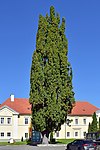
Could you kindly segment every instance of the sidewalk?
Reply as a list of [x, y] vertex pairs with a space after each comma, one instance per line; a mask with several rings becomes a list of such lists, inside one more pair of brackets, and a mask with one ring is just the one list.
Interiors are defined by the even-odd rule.
[[66, 146], [68, 144], [38, 144], [37, 146], [41, 147], [42, 146], [49, 146], [51, 147], [56, 146], [54, 147], [61, 146]]

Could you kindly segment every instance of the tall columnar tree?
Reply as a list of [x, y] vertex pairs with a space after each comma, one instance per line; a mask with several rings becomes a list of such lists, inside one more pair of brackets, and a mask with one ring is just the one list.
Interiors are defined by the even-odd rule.
[[92, 117], [93, 118], [92, 123], [92, 131], [95, 132], [98, 130], [98, 123], [97, 119], [95, 111]]
[[30, 96], [29, 100], [32, 105], [32, 122], [34, 129], [40, 131], [44, 134], [44, 131], [49, 134], [50, 132], [60, 130], [61, 125], [66, 121], [67, 115], [71, 110], [74, 102], [74, 94], [72, 84], [72, 69], [70, 64], [68, 60], [68, 43], [65, 34], [65, 19], [63, 18], [61, 24], [60, 22], [60, 18], [58, 14], [55, 15], [55, 11], [53, 6], [51, 6], [50, 9], [50, 16], [47, 14], [45, 18], [41, 14], [39, 17], [38, 29], [36, 39], [36, 49], [33, 54], [31, 70], [30, 81]]

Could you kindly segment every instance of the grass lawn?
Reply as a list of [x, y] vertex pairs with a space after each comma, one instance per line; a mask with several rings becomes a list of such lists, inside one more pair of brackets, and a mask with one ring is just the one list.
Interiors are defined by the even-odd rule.
[[24, 145], [28, 143], [25, 141], [22, 142], [18, 142], [12, 143], [4, 142], [0, 142], [0, 146], [5, 145]]
[[[28, 143], [25, 141], [21, 142], [17, 142], [13, 143], [4, 142], [0, 142], [0, 146], [1, 146], [4, 145], [2, 146], [7, 145], [26, 145]], [[57, 139], [55, 144], [67, 144], [73, 141], [75, 139]]]
[[67, 144], [73, 141], [75, 139], [58, 139], [56, 140], [57, 144]]

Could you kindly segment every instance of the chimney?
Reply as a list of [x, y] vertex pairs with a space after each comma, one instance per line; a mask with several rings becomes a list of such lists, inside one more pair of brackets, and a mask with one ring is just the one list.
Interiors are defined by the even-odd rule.
[[14, 95], [12, 94], [10, 95], [11, 101], [12, 102], [14, 102]]

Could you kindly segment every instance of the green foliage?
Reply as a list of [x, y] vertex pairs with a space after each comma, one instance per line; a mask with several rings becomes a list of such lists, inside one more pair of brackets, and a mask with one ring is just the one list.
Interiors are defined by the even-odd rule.
[[88, 130], [88, 132], [94, 132], [98, 131], [98, 121], [97, 120], [96, 113], [94, 111], [92, 118], [92, 123], [89, 123]]
[[100, 129], [100, 116], [99, 118], [99, 131]]
[[89, 121], [88, 129], [88, 133], [92, 132], [91, 131], [91, 123]]
[[23, 137], [21, 137], [21, 142], [23, 142]]
[[56, 143], [59, 144], [67, 144], [72, 142], [76, 139], [57, 139]]
[[42, 132], [43, 131], [48, 131], [49, 133], [55, 130], [55, 131], [60, 130], [61, 126], [65, 121], [68, 113], [71, 111], [73, 103], [74, 103], [74, 94], [72, 84], [72, 69], [70, 64], [68, 60], [68, 43], [65, 34], [65, 21], [64, 17], [60, 25], [60, 19], [59, 14], [55, 15], [55, 11], [53, 6], [51, 6], [50, 9], [50, 16], [46, 15], [44, 18], [41, 14], [39, 17], [38, 29], [36, 39], [36, 49], [33, 54], [31, 70], [30, 79], [30, 98], [29, 100], [32, 105], [32, 122], [34, 129]]

